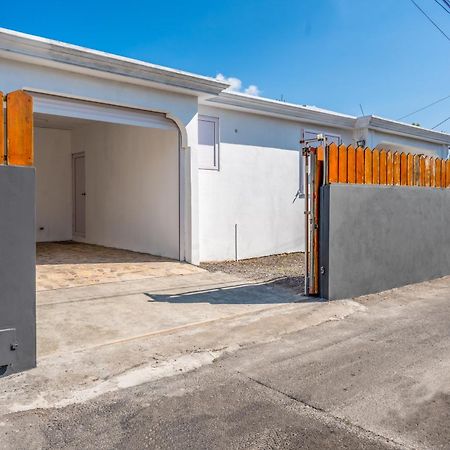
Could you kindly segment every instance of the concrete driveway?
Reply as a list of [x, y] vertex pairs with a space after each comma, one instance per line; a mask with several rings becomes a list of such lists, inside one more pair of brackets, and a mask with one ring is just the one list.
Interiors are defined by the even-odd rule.
[[[219, 308], [223, 315], [208, 315], [203, 322], [190, 322], [169, 328], [113, 340], [108, 337], [90, 346], [73, 348], [68, 341], [64, 351], [56, 351], [41, 358], [37, 369], [0, 380], [0, 448], [91, 448], [276, 449], [331, 449], [450, 448], [450, 334], [450, 277], [351, 300], [328, 302], [305, 302], [291, 291], [266, 284], [242, 284], [234, 280], [222, 288], [208, 272], [196, 291], [184, 284], [158, 288], [132, 285], [141, 294], [130, 294], [128, 283], [115, 285], [127, 295], [142, 295], [150, 300], [150, 307], [164, 303], [168, 309], [189, 306]], [[82, 308], [83, 289], [92, 287], [82, 286], [70, 291], [76, 305]], [[186, 280], [199, 274], [174, 276]], [[240, 309], [227, 315], [227, 307]], [[107, 289], [107, 283], [96, 288]], [[141, 304], [142, 315], [147, 305]], [[94, 295], [88, 302], [96, 302]]]
[[297, 301], [300, 297], [293, 291], [274, 288], [269, 284], [256, 284], [222, 273], [212, 273], [192, 265], [145, 254], [91, 245], [70, 242], [37, 244], [37, 328], [39, 360], [52, 355], [84, 350], [152, 336], [223, 319], [257, 312], [275, 306]]

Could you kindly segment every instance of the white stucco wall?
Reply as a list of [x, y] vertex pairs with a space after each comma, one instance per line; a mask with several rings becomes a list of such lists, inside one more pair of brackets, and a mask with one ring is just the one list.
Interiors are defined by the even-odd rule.
[[35, 128], [34, 132], [35, 152], [36, 182], [36, 235], [37, 241], [53, 241], [70, 240], [72, 236], [72, 215], [71, 152], [71, 136], [70, 131], [44, 128]]
[[173, 131], [97, 123], [83, 126], [72, 132], [72, 153], [85, 152], [86, 158], [86, 238], [81, 241], [112, 247], [128, 249], [178, 259], [179, 251], [179, 184], [178, 161], [178, 133]]
[[[220, 149], [220, 170], [199, 170], [200, 261], [235, 259], [235, 223], [238, 229], [237, 247], [239, 259], [288, 252], [304, 250], [304, 200], [298, 200], [292, 203], [299, 186], [300, 153], [299, 152], [302, 129], [315, 129], [320, 127], [243, 112], [234, 111], [212, 107], [200, 106], [199, 114], [219, 117]], [[344, 140], [351, 138], [351, 132], [327, 128], [318, 130], [341, 134]]]

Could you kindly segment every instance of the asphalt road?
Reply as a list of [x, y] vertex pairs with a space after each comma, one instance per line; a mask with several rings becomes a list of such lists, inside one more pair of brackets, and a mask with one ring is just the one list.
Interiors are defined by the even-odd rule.
[[358, 299], [367, 309], [341, 320], [331, 321], [286, 335], [271, 343], [253, 345], [223, 357], [195, 371], [103, 395], [91, 401], [58, 409], [39, 409], [6, 415], [0, 419], [0, 448], [29, 449], [33, 448], [202, 449], [325, 449], [450, 448], [450, 278]]

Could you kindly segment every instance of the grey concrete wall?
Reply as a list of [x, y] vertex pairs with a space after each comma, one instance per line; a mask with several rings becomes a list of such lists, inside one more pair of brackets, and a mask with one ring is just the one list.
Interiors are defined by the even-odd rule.
[[[36, 318], [35, 295], [35, 173], [34, 168], [24, 167], [0, 166], [0, 322], [0, 375], [6, 375], [31, 368], [36, 365]], [[18, 348], [13, 349], [16, 343]]]
[[322, 187], [321, 244], [321, 259], [320, 263], [324, 270], [321, 276], [321, 296], [330, 299], [347, 298], [380, 291], [408, 284], [424, 281], [450, 274], [450, 190], [410, 187], [336, 184]]

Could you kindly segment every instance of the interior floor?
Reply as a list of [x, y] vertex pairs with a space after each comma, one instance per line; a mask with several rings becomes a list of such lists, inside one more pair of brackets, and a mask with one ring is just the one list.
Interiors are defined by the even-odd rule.
[[37, 291], [41, 291], [123, 281], [128, 281], [154, 277], [161, 277], [173, 275], [184, 275], [196, 273], [203, 270], [195, 266], [169, 259], [142, 253], [68, 241], [68, 242], [37, 243], [36, 262], [36, 279]]

